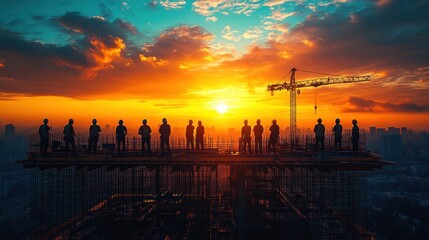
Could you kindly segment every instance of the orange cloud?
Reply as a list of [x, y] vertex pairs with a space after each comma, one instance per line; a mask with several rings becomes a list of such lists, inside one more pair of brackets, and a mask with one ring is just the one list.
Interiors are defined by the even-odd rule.
[[[9, 32], [4, 33], [10, 45], [0, 47], [5, 60], [1, 73], [0, 84], [7, 78], [14, 80], [1, 85], [5, 94], [57, 95], [78, 98], [80, 104], [69, 103], [70, 109], [60, 111], [78, 115], [78, 108], [95, 99], [110, 99], [106, 101], [94, 103], [94, 112], [106, 118], [110, 105], [115, 105], [114, 117], [117, 109], [122, 115], [132, 116], [133, 120], [148, 115], [158, 118], [164, 115], [180, 120], [203, 116], [216, 124], [217, 120], [224, 126], [235, 126], [236, 122], [241, 123], [244, 117], [251, 119], [260, 117], [266, 122], [275, 117], [286, 127], [289, 119], [288, 91], [283, 91], [271, 98], [265, 88], [269, 84], [289, 81], [289, 71], [291, 67], [318, 72], [353, 75], [370, 74], [374, 77], [370, 83], [336, 85], [303, 89], [297, 99], [299, 127], [314, 125], [314, 120], [321, 116], [327, 123], [335, 116], [347, 120], [359, 116], [360, 123], [364, 126], [381, 124], [386, 119], [394, 119], [406, 112], [409, 123], [424, 127], [428, 112], [429, 66], [425, 36], [417, 37], [410, 33], [423, 34], [420, 30], [428, 27], [415, 21], [416, 27], [400, 33], [393, 31], [397, 26], [384, 19], [393, 16], [384, 8], [402, 9], [399, 3], [392, 3], [377, 9], [382, 15], [375, 15], [372, 8], [353, 13], [358, 21], [351, 21], [348, 14], [330, 14], [319, 15], [317, 11], [302, 23], [290, 29], [287, 25], [266, 24], [264, 30], [275, 33], [267, 43], [250, 45], [244, 55], [233, 58], [236, 53], [233, 45], [215, 43], [213, 34], [198, 26], [179, 26], [167, 29], [149, 43], [142, 47], [130, 45], [126, 36], [104, 19], [90, 18], [69, 14], [61, 21], [70, 29], [78, 29], [84, 35], [83, 42], [76, 46], [62, 47], [39, 43], [30, 43]], [[297, 81], [326, 76], [297, 71]], [[228, 107], [228, 113], [220, 117], [214, 108], [220, 103]], [[80, 74], [85, 71], [93, 73], [91, 81], [84, 80]], [[31, 53], [36, 56], [28, 56], [23, 49], [35, 49]], [[119, 29], [132, 34], [125, 26], [119, 25]], [[104, 29], [103, 33], [97, 33], [94, 26]], [[6, 98], [21, 98], [13, 95], [0, 95]], [[313, 109], [316, 103], [319, 108], [316, 116]], [[53, 65], [52, 61], [63, 61], [61, 65]], [[249, 32], [247, 37], [254, 37], [257, 32]], [[374, 119], [374, 111], [383, 115]], [[78, 20], [95, 25], [79, 24]], [[85, 112], [85, 116], [93, 113]]]
[[148, 44], [144, 46], [143, 51], [144, 60], [153, 62], [153, 60], [172, 62], [176, 63], [179, 66], [202, 66], [207, 63], [212, 61], [217, 58], [212, 52], [210, 44], [214, 37], [211, 33], [209, 33], [199, 26], [182, 26], [168, 29], [157, 38], [156, 39], [153, 44]]
[[312, 41], [305, 39], [301, 41], [303, 42], [303, 44], [309, 47], [314, 47], [314, 43]]
[[121, 56], [122, 51], [126, 48], [124, 41], [118, 37], [111, 38], [112, 44], [108, 45], [102, 41], [98, 39], [91, 39], [90, 42], [92, 47], [86, 52], [87, 57], [89, 61], [93, 63], [94, 66], [85, 70], [85, 76], [92, 78], [96, 76], [96, 72], [102, 69], [114, 67], [111, 63], [114, 61], [121, 62], [126, 62], [127, 60]]
[[139, 56], [141, 61], [144, 62], [146, 62], [152, 65], [153, 67], [162, 66], [168, 63], [167, 61], [162, 59], [158, 59], [154, 56], [151, 56], [147, 57], [143, 54], [140, 54]]

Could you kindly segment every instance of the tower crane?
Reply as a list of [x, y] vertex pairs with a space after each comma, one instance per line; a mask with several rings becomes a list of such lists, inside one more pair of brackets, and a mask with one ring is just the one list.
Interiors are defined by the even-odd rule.
[[[296, 137], [296, 95], [300, 93], [300, 88], [311, 87], [317, 87], [325, 85], [337, 84], [348, 83], [354, 83], [359, 82], [370, 81], [370, 76], [340, 76], [336, 77], [320, 78], [312, 79], [296, 82], [295, 79], [295, 72], [299, 70], [293, 67], [290, 71], [291, 74], [290, 78], [290, 82], [285, 82], [281, 84], [272, 84], [267, 86], [267, 90], [273, 95], [274, 91], [280, 91], [284, 89], [290, 92], [290, 137], [291, 145], [294, 146]], [[306, 72], [310, 72], [302, 70], [300, 71]], [[317, 107], [315, 105], [315, 110]]]

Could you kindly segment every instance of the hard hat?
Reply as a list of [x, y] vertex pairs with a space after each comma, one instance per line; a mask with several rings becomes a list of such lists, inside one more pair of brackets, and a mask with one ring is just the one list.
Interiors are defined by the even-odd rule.
[[119, 120], [119, 122], [117, 123], [122, 124], [123, 122], [123, 120]]
[[321, 117], [320, 119], [319, 117], [317, 120], [318, 123], [321, 123], [322, 121]]
[[190, 125], [191, 124], [193, 123], [193, 120], [190, 120], [188, 121]]
[[245, 118], [244, 123], [247, 124], [248, 122], [247, 118], [246, 120]]
[[357, 120], [355, 119], [353, 119], [352, 122], [352, 124], [357, 124]]
[[43, 123], [47, 124], [49, 122], [48, 119], [45, 118], [43, 121]]
[[69, 119], [69, 124], [73, 124], [74, 122], [74, 120], [73, 119]]
[[163, 118], [162, 121], [163, 123], [167, 123], [167, 119], [165, 118]]
[[201, 119], [200, 121], [199, 119], [198, 124], [201, 125], [202, 123]]
[[147, 123], [147, 120], [145, 119], [143, 119], [142, 123], [145, 124]]
[[341, 122], [340, 121], [340, 119], [338, 118], [334, 121], [337, 123]]
[[96, 118], [95, 120], [94, 118], [92, 121], [93, 124], [96, 124], [97, 122]]
[[259, 119], [258, 118], [256, 122], [259, 123], [262, 121]]
[[277, 123], [276, 119], [274, 119], [273, 118], [272, 123]]

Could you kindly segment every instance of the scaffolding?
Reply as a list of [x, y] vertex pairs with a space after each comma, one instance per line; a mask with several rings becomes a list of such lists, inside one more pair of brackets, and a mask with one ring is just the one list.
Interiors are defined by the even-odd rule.
[[246, 155], [233, 153], [223, 154], [216, 148], [198, 152], [174, 152], [172, 156], [144, 156], [130, 153], [119, 154], [103, 153], [92, 155], [87, 154], [42, 156], [30, 154], [27, 160], [19, 161], [25, 168], [32, 168], [32, 202], [31, 215], [34, 222], [33, 238], [38, 239], [285, 239], [373, 239], [375, 235], [367, 230], [366, 181], [367, 172], [375, 170], [389, 163], [370, 153], [364, 152], [328, 152], [322, 160], [316, 153], [297, 153]]

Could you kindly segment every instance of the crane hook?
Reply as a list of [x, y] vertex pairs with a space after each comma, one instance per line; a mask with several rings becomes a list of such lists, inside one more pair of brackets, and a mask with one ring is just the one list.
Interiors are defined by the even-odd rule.
[[317, 113], [317, 92], [315, 87], [314, 91], [315, 95], [315, 102], [314, 109], [316, 115]]

